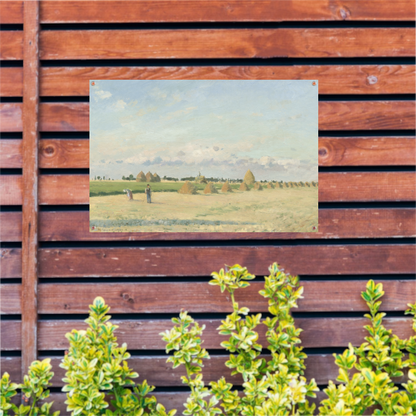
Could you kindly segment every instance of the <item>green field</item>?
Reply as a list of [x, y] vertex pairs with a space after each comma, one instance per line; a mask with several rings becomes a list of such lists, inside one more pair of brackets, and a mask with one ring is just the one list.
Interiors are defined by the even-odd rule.
[[[123, 189], [129, 189], [134, 193], [144, 193], [147, 183], [143, 182], [127, 181], [90, 181], [90, 197], [117, 195], [123, 194]], [[155, 182], [150, 184], [152, 192], [177, 192], [185, 182]], [[206, 185], [207, 184], [196, 184], [193, 182], [197, 190], [203, 191]], [[231, 184], [232, 189], [238, 189], [241, 184]], [[216, 184], [214, 185], [219, 191], [223, 184]]]

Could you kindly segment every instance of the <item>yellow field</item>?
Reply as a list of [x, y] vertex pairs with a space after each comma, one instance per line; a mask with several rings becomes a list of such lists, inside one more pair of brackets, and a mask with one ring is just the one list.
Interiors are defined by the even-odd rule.
[[90, 219], [91, 231], [96, 232], [251, 232], [312, 232], [318, 230], [318, 188], [291, 188], [287, 189], [265, 189], [261, 191], [253, 191], [245, 192], [235, 191], [231, 193], [185, 195], [174, 192], [153, 192], [151, 205], [146, 202], [144, 193], [134, 195], [134, 201], [129, 201], [125, 195], [118, 195], [90, 197]]

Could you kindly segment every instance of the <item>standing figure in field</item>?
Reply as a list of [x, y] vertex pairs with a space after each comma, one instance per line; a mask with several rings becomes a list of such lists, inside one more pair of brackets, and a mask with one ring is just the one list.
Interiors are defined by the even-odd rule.
[[147, 199], [147, 203], [151, 203], [151, 189], [149, 184], [147, 184], [147, 186], [145, 190], [145, 192]]
[[129, 189], [124, 189], [123, 192], [127, 193], [127, 196], [128, 200], [133, 200], [133, 195], [131, 190]]

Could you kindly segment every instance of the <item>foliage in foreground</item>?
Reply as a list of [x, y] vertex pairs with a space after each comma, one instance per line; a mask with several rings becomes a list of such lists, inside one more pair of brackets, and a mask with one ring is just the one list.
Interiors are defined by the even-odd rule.
[[[261, 314], [254, 315], [235, 300], [235, 291], [249, 287], [249, 281], [256, 277], [239, 264], [214, 274], [210, 284], [219, 286], [222, 293], [227, 291], [231, 300], [232, 311], [218, 328], [220, 334], [228, 338], [221, 344], [230, 354], [226, 366], [243, 379], [243, 390], [239, 391], [223, 377], [219, 380], [205, 385], [202, 374], [203, 362], [210, 357], [202, 345], [203, 328], [186, 312], [181, 312], [179, 317], [173, 319], [174, 327], [161, 334], [168, 352], [174, 352], [167, 360], [176, 368], [183, 365], [187, 373], [181, 380], [191, 389], [183, 415], [208, 416], [215, 415], [238, 416], [312, 415], [318, 409], [320, 415], [360, 415], [372, 408], [372, 415], [416, 415], [416, 335], [402, 341], [382, 324], [385, 314], [379, 312], [384, 291], [382, 285], [370, 280], [362, 297], [371, 311], [366, 316], [370, 322], [365, 328], [369, 334], [361, 346], [355, 348], [350, 344], [343, 354], [334, 354], [339, 373], [336, 384], [331, 381], [324, 391], [327, 397], [320, 403], [319, 410], [307, 397], [315, 398], [318, 389], [314, 379], [307, 381], [304, 375], [306, 354], [302, 350], [300, 338], [301, 329], [296, 328], [290, 309], [297, 307], [297, 300], [302, 298], [303, 287], [299, 287], [299, 278], [285, 273], [274, 263], [269, 269], [270, 273], [260, 294], [267, 299], [270, 316], [262, 320]], [[71, 347], [60, 364], [66, 371], [63, 391], [67, 392], [68, 411], [73, 415], [90, 415], [173, 416], [177, 411], [168, 411], [152, 397], [147, 396], [154, 388], [145, 381], [137, 386], [133, 380], [139, 376], [129, 368], [127, 361], [130, 357], [125, 343], [120, 347], [114, 334], [117, 327], [110, 322], [109, 309], [102, 298], [97, 297], [90, 307], [87, 330], [74, 330], [66, 335]], [[50, 413], [52, 404], [43, 401], [49, 397], [48, 387], [53, 376], [49, 359], [33, 362], [22, 384], [11, 383], [9, 375], [5, 372], [0, 381], [0, 415], [58, 416], [59, 412]], [[260, 325], [266, 325], [267, 350], [271, 351], [267, 360], [261, 354], [265, 348], [260, 344], [257, 330]], [[20, 388], [25, 403], [18, 407], [11, 402]], [[409, 380], [399, 389], [394, 379], [403, 376], [406, 370]], [[408, 313], [413, 315], [413, 329], [416, 333], [416, 305], [410, 305]]]

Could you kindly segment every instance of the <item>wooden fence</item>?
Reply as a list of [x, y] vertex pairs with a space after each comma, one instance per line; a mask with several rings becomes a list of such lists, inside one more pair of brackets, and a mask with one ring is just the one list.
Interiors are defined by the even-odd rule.
[[[403, 316], [406, 304], [415, 300], [415, 146], [415, 33], [414, 29], [415, 5], [413, 0], [231, 0], [41, 1], [29, 1], [0, 1], [1, 44], [0, 103], [1, 229], [1, 365], [17, 382], [35, 357], [52, 357], [55, 374], [53, 381], [54, 408], [65, 414], [64, 394], [60, 393], [63, 371], [57, 366], [67, 346], [65, 332], [81, 327], [89, 304], [99, 294], [111, 305], [120, 342], [126, 342], [133, 354], [131, 366], [156, 387], [157, 396], [168, 408], [181, 407], [186, 393], [181, 389], [180, 372], [165, 364], [164, 345], [158, 333], [170, 326], [170, 319], [184, 307], [206, 324], [205, 345], [213, 354], [205, 370], [205, 381], [216, 380], [223, 374], [237, 385], [242, 381], [226, 372], [216, 327], [230, 306], [218, 290], [207, 285], [210, 273], [226, 264], [242, 263], [260, 277], [239, 298], [254, 312], [267, 312], [267, 305], [257, 294], [268, 266], [276, 260], [293, 274], [300, 274], [306, 293], [295, 316], [303, 330], [302, 339], [309, 356], [307, 374], [323, 386], [338, 375], [330, 353], [363, 341], [365, 304], [359, 296], [369, 278], [383, 282], [386, 293], [382, 309], [388, 314], [386, 325], [402, 337], [411, 335], [410, 319]], [[216, 234], [88, 233], [89, 79], [318, 79], [320, 91], [319, 116], [319, 233]]]

